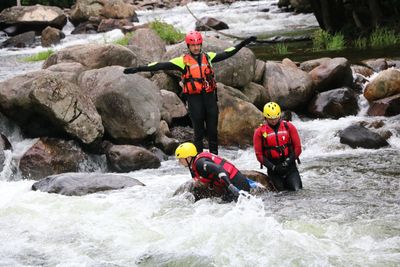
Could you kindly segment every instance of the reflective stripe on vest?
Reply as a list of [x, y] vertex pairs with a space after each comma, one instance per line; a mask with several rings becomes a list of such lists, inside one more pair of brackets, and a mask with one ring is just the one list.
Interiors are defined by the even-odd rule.
[[186, 71], [182, 76], [183, 88], [183, 93], [192, 94], [200, 94], [203, 90], [207, 93], [213, 92], [216, 88], [216, 82], [214, 78], [214, 72], [209, 62], [206, 54], [202, 52], [201, 57], [201, 66], [199, 66], [197, 60], [188, 54], [183, 55], [183, 60], [185, 65]]
[[263, 151], [265, 156], [270, 159], [283, 159], [289, 156], [289, 146], [291, 145], [290, 134], [288, 130], [285, 126], [283, 121], [281, 121], [277, 133], [268, 125], [263, 125], [261, 129], [262, 137], [263, 135], [262, 141]]
[[194, 174], [194, 179], [199, 181], [203, 183], [208, 183], [213, 182], [214, 185], [219, 186], [225, 186], [224, 182], [218, 178], [218, 174], [211, 174], [207, 177], [203, 177], [201, 176], [196, 168], [196, 162], [201, 158], [206, 158], [221, 166], [226, 172], [231, 180], [232, 180], [234, 176], [238, 173], [238, 169], [231, 163], [230, 162], [225, 160], [218, 156], [208, 152], [201, 152], [201, 153], [197, 155], [193, 163], [192, 164], [192, 170]]

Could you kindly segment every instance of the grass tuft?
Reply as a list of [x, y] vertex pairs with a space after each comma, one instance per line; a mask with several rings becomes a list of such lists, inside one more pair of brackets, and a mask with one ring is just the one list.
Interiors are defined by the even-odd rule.
[[33, 62], [45, 60], [51, 55], [55, 52], [51, 49], [48, 49], [48, 50], [40, 52], [36, 54], [23, 58], [22, 60], [26, 62]]
[[179, 42], [183, 40], [185, 34], [174, 28], [173, 25], [163, 22], [159, 20], [154, 21], [150, 23], [150, 28], [154, 30], [160, 37], [162, 39], [168, 43], [169, 44], [174, 44]]

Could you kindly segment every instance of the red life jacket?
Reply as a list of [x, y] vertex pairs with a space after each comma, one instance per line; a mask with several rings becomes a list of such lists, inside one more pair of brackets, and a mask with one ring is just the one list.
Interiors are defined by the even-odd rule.
[[232, 180], [234, 176], [238, 173], [238, 170], [233, 164], [218, 156], [208, 152], [200, 152], [202, 153], [198, 154], [192, 164], [192, 167], [193, 179], [197, 180], [205, 184], [211, 183], [216, 186], [219, 187], [226, 187], [225, 182], [224, 182], [218, 177], [218, 173], [212, 174], [211, 174], [207, 177], [203, 177], [201, 176], [196, 168], [196, 162], [201, 158], [206, 158], [221, 166], [225, 170], [228, 175], [230, 180]]
[[281, 121], [277, 133], [272, 129], [269, 125], [265, 124], [261, 126], [262, 140], [263, 156], [265, 156], [269, 159], [281, 159], [283, 160], [289, 156], [290, 152], [290, 146], [292, 145], [291, 140], [289, 129], [285, 121]]
[[186, 53], [183, 57], [184, 62], [186, 71], [182, 76], [183, 88], [183, 93], [192, 94], [200, 94], [203, 90], [207, 93], [213, 92], [216, 88], [216, 82], [214, 78], [214, 72], [209, 62], [208, 57], [205, 53], [201, 53], [201, 67], [198, 63], [197, 60], [190, 55]]

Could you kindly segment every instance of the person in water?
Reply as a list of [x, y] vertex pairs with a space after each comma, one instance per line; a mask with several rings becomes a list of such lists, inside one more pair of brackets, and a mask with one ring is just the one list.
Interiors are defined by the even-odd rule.
[[290, 122], [281, 119], [281, 108], [276, 102], [268, 102], [263, 109], [263, 113], [265, 120], [263, 124], [255, 130], [253, 138], [254, 150], [258, 161], [268, 169], [268, 175], [278, 191], [285, 190], [296, 191], [302, 188], [302, 183], [296, 163], [296, 159], [298, 159], [302, 151], [301, 144], [298, 132], [294, 125]]
[[223, 200], [229, 201], [236, 200], [239, 196], [241, 190], [249, 192], [253, 189], [257, 188], [258, 183], [244, 176], [233, 164], [219, 156], [208, 152], [204, 152], [198, 153], [195, 144], [188, 142], [186, 142], [181, 144], [176, 148], [175, 155], [181, 165], [189, 168], [191, 175], [195, 182], [199, 182], [204, 185], [208, 186], [209, 190], [214, 190], [222, 195]]
[[187, 101], [189, 114], [194, 131], [194, 142], [199, 152], [203, 152], [203, 141], [206, 130], [210, 153], [218, 155], [218, 111], [216, 86], [216, 82], [214, 76], [214, 71], [211, 64], [224, 60], [234, 55], [243, 47], [251, 42], [256, 40], [256, 37], [250, 37], [233, 47], [227, 49], [223, 52], [219, 53], [211, 52], [206, 53], [202, 51], [203, 38], [200, 32], [195, 31], [191, 31], [184, 37], [189, 52], [180, 57], [174, 58], [167, 62], [155, 62], [151, 63], [146, 66], [131, 67], [124, 70], [124, 74], [129, 74], [146, 71], [171, 70], [177, 70], [182, 73], [181, 82], [183, 89], [183, 93]]

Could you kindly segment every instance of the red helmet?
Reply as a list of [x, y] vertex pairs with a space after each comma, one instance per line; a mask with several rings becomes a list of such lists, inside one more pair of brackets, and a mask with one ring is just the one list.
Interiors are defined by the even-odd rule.
[[185, 38], [186, 44], [189, 45], [198, 44], [202, 44], [202, 40], [203, 41], [201, 33], [197, 31], [191, 31], [189, 32], [188, 32]]

